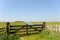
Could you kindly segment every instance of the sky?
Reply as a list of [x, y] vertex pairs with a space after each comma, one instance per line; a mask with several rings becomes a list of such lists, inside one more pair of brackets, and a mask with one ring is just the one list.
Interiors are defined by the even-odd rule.
[[60, 21], [60, 0], [0, 0], [0, 21]]

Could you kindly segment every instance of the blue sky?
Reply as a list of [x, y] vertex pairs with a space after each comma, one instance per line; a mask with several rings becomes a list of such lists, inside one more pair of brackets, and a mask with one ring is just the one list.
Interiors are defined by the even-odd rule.
[[0, 21], [20, 21], [18, 20], [25, 21], [60, 21], [60, 0], [0, 0]]

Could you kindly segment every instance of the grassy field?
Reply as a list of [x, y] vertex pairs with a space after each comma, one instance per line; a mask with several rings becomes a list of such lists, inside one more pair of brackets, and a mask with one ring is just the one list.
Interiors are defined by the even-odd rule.
[[59, 37], [60, 34], [58, 33], [53, 33], [52, 31], [52, 34], [49, 30], [45, 29], [45, 30], [38, 34], [34, 35], [27, 36], [23, 37], [24, 39], [25, 40], [60, 40], [60, 35]]
[[[22, 21], [18, 21], [14, 22], [10, 22], [11, 25], [26, 25], [27, 23], [23, 21], [21, 22]], [[6, 27], [6, 22], [0, 22], [0, 28]]]
[[[26, 25], [28, 23], [23, 21], [22, 22], [20, 21], [15, 21], [17, 22], [10, 22], [11, 25]], [[46, 22], [46, 25], [60, 25], [60, 22]], [[0, 27], [6, 27], [6, 22], [0, 22]], [[33, 24], [42, 24], [42, 22], [30, 22]]]
[[[60, 25], [60, 22], [46, 22], [46, 25]], [[34, 24], [41, 24], [43, 22], [31, 22]]]
[[[42, 33], [32, 35], [21, 37], [16, 36], [12, 35], [9, 36], [8, 40], [60, 40], [60, 35], [59, 37], [60, 33], [57, 33], [51, 32], [47, 29], [46, 29], [41, 32]], [[1, 35], [0, 40], [5, 40], [6, 37], [3, 36], [3, 38]]]
[[[28, 36], [24, 36], [22, 39], [23, 40], [60, 40], [60, 33], [57, 33], [51, 32], [47, 29], [46, 29], [41, 32], [41, 33]], [[23, 22], [17, 21], [15, 22], [10, 22], [11, 25], [26, 25], [28, 23], [26, 22], [25, 22], [21, 21]], [[60, 25], [60, 22], [46, 22], [46, 25]], [[21, 38], [22, 37], [18, 37], [14, 38], [16, 37], [12, 35], [13, 36], [10, 36], [9, 40], [19, 40], [17, 39], [21, 40]], [[0, 28], [6, 27], [6, 22], [0, 22]], [[33, 24], [41, 24], [43, 22], [30, 22]], [[0, 37], [0, 40], [4, 40], [5, 39], [2, 39], [6, 37], [2, 37], [1, 39]]]

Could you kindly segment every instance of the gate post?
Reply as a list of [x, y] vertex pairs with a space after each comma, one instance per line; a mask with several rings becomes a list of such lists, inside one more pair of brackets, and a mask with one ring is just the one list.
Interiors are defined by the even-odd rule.
[[10, 32], [10, 22], [7, 22], [6, 25], [6, 40], [8, 40], [8, 39]]
[[43, 29], [45, 29], [45, 26], [46, 22], [43, 22]]
[[26, 33], [28, 36], [28, 24], [26, 24]]

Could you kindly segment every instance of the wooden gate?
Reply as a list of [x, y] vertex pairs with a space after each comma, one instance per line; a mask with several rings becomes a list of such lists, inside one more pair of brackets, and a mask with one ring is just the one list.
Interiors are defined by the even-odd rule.
[[16, 25], [14, 26], [9, 24], [11, 23], [7, 22], [6, 33], [7, 35], [12, 34], [14, 34], [18, 36], [22, 36], [27, 35], [40, 33], [45, 27], [45, 22], [42, 23], [44, 24], [39, 24], [31, 25], [25, 24], [27, 25]]

